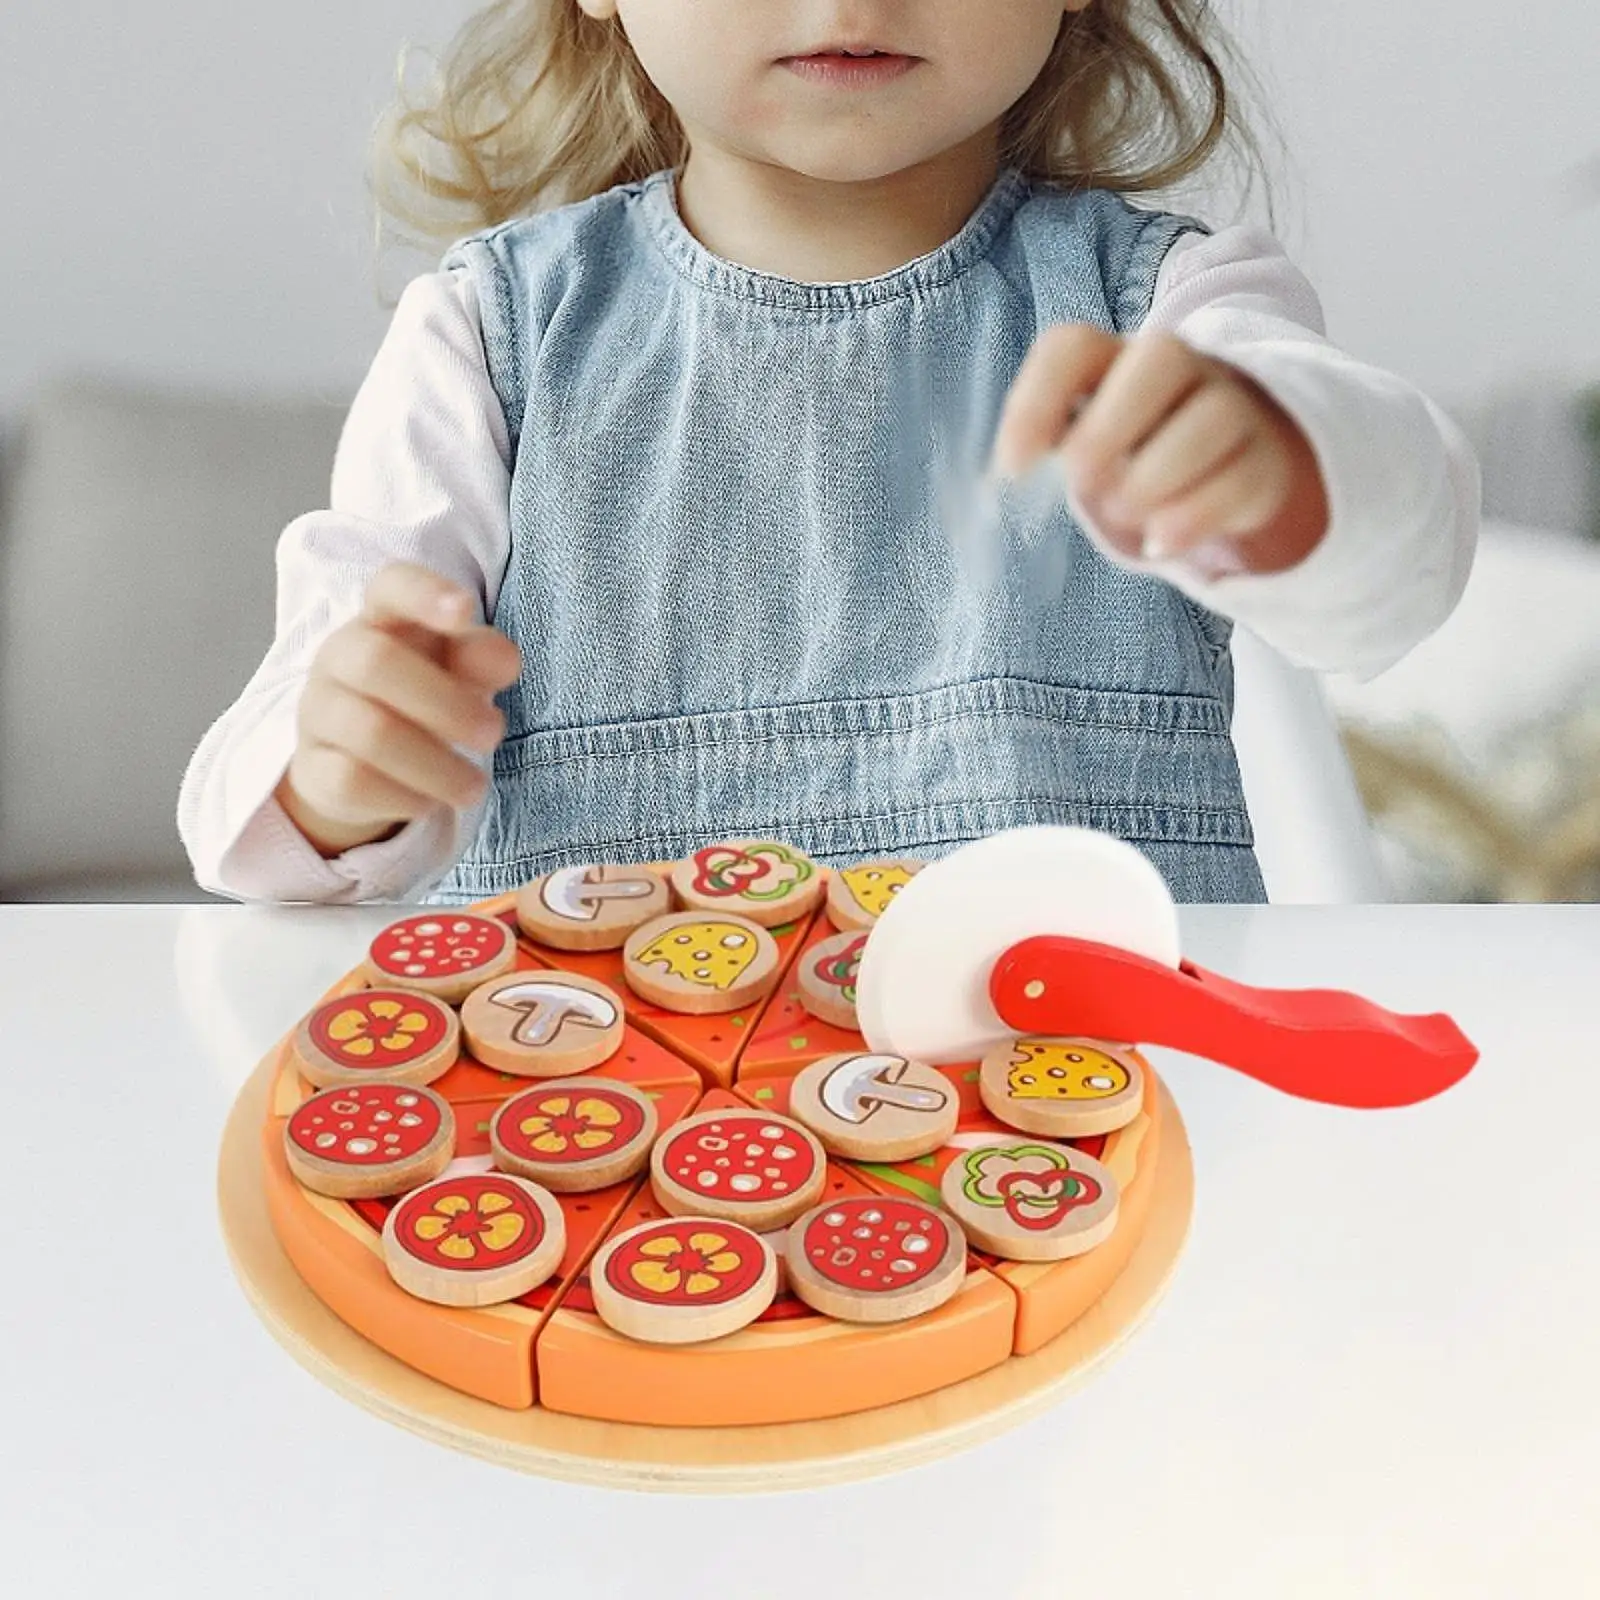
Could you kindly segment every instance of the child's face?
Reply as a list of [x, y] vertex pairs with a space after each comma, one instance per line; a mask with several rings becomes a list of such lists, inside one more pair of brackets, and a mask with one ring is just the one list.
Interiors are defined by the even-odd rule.
[[[682, 120], [693, 145], [711, 143], [731, 153], [833, 182], [863, 181], [901, 171], [985, 134], [1032, 85], [1053, 48], [1064, 13], [1083, 9], [1091, 0], [894, 0], [832, 3], [828, 0], [578, 0], [597, 19], [619, 15], [643, 68]], [[784, 62], [841, 43], [857, 43], [917, 59], [908, 72], [876, 85], [841, 87], [809, 80]]]

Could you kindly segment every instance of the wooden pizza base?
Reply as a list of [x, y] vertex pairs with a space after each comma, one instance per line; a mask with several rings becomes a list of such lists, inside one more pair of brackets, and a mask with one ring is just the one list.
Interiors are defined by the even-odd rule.
[[992, 1437], [1051, 1406], [1116, 1354], [1161, 1298], [1182, 1251], [1193, 1210], [1193, 1169], [1185, 1129], [1164, 1084], [1162, 1122], [1150, 1216], [1125, 1271], [1092, 1309], [1042, 1349], [932, 1394], [852, 1416], [768, 1426], [673, 1428], [603, 1422], [532, 1409], [508, 1410], [450, 1389], [390, 1356], [349, 1328], [308, 1289], [277, 1243], [264, 1200], [259, 1137], [274, 1067], [270, 1055], [247, 1081], [228, 1118], [219, 1159], [219, 1207], [224, 1242], [246, 1295], [271, 1334], [319, 1380], [369, 1411], [438, 1443], [519, 1471], [601, 1487], [708, 1493], [796, 1490], [852, 1481], [922, 1464]]

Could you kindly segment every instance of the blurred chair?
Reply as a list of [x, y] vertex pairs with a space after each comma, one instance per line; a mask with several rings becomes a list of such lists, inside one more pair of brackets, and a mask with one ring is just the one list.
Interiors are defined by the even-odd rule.
[[1256, 848], [1270, 900], [1275, 903], [1371, 903], [1390, 899], [1373, 834], [1321, 682], [1315, 674], [1295, 666], [1245, 628], [1234, 629], [1236, 698], [1233, 733], [1256, 840]]

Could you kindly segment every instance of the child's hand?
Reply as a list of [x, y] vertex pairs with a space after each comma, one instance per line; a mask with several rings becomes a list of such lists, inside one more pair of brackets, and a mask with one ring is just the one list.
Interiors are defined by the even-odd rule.
[[296, 748], [276, 794], [285, 811], [321, 854], [332, 855], [382, 836], [440, 804], [463, 810], [477, 802], [484, 790], [483, 775], [453, 745], [488, 754], [504, 734], [504, 718], [491, 696], [517, 679], [521, 655], [509, 638], [475, 621], [475, 602], [465, 591], [421, 566], [398, 563], [382, 568], [369, 587], [361, 615], [325, 639], [314, 659], [299, 705]]
[[1029, 353], [1003, 408], [993, 463], [1001, 474], [1020, 475], [1053, 451], [1080, 506], [1121, 554], [1153, 560], [1187, 555], [1204, 545], [1204, 560], [1216, 571], [1278, 572], [1303, 560], [1327, 532], [1328, 508], [1321, 472], [1302, 430], [1262, 388], [1237, 370], [1162, 332], [1125, 339], [1088, 325], [1064, 324], [1046, 329]]

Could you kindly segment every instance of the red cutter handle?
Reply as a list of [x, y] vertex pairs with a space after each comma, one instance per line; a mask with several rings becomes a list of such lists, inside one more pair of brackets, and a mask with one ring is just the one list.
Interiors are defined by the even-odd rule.
[[1449, 1017], [1397, 1015], [1351, 993], [1321, 990], [1267, 990], [1236, 983], [1185, 961], [1176, 969], [1116, 947], [1056, 935], [1025, 939], [1002, 954], [991, 975], [990, 992], [995, 1009], [1007, 1026], [1026, 1036], [1077, 1036], [1172, 1047], [1223, 1063], [1284, 1092], [1315, 1101], [1366, 1108], [1407, 1105], [1437, 1095], [1461, 1080], [1478, 1058], [1478, 1051]]

